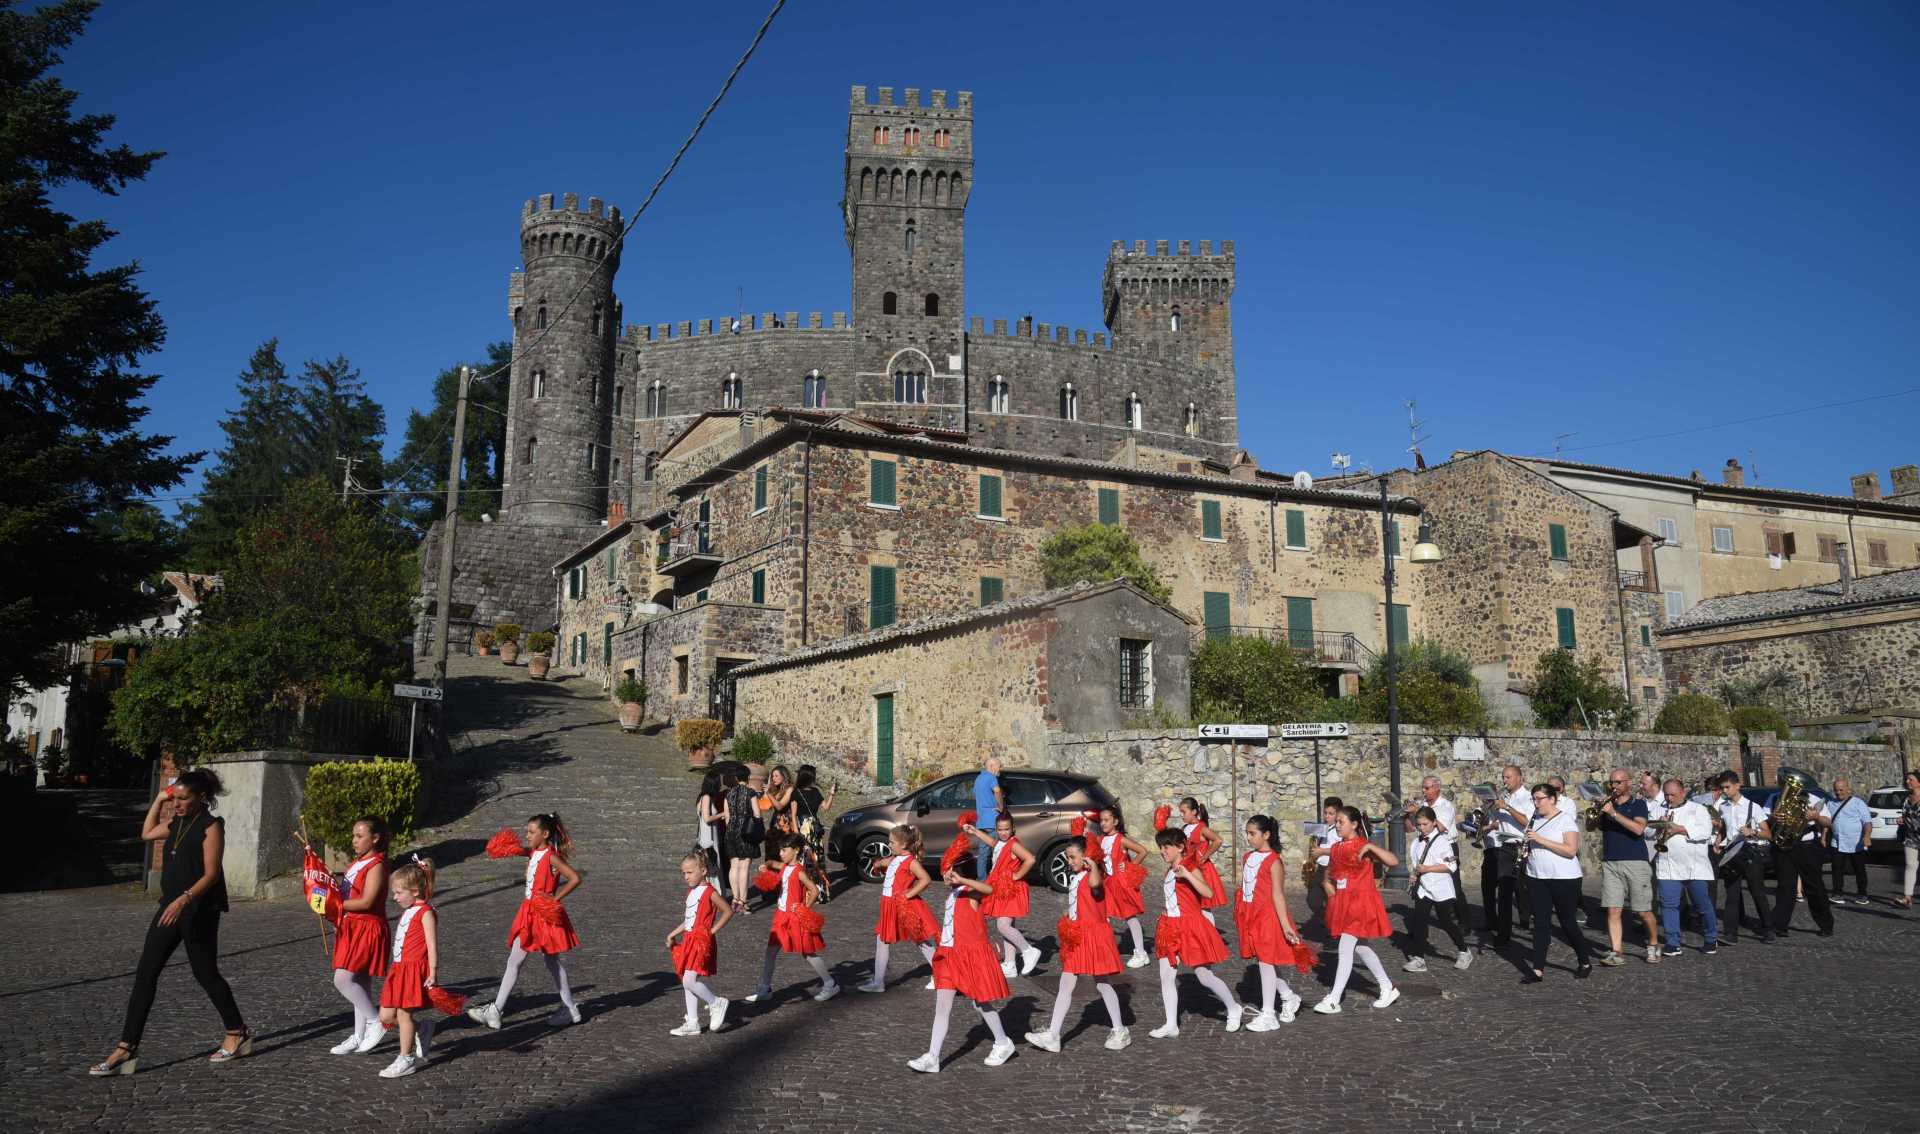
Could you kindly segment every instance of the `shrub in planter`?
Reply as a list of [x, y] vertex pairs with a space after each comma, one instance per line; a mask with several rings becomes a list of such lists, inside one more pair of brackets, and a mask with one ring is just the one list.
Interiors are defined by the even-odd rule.
[[551, 632], [539, 631], [528, 635], [526, 641], [526, 647], [532, 654], [549, 654], [554, 641], [554, 636]]
[[405, 846], [411, 839], [420, 788], [419, 768], [407, 761], [378, 759], [371, 761], [338, 761], [313, 766], [307, 779], [301, 819], [308, 834], [335, 849], [348, 847], [354, 822], [367, 814], [385, 818], [392, 835], [392, 850]]
[[718, 720], [697, 718], [679, 721], [676, 726], [676, 741], [681, 750], [688, 754], [690, 765], [699, 766], [711, 763], [713, 752], [724, 736], [725, 726]]
[[550, 632], [541, 631], [528, 635], [527, 646], [530, 653], [527, 663], [529, 676], [535, 679], [542, 679], [547, 675], [550, 665], [550, 653], [554, 637]]
[[1732, 724], [1725, 709], [1716, 698], [1700, 694], [1680, 694], [1668, 700], [1663, 706], [1654, 723], [1653, 732], [1676, 735], [1723, 736], [1732, 730]]
[[504, 623], [494, 627], [494, 635], [499, 647], [500, 656], [505, 664], [511, 664], [517, 660], [520, 648], [519, 641], [523, 632], [518, 624]]
[[739, 731], [735, 736], [731, 752], [731, 759], [748, 764], [766, 764], [772, 761], [775, 749], [772, 737], [764, 731], [749, 728]]
[[644, 718], [645, 705], [649, 695], [648, 686], [636, 680], [630, 673], [619, 682], [614, 691], [614, 697], [620, 705], [620, 719], [623, 730], [632, 731], [638, 729]]
[[489, 630], [481, 629], [474, 632], [472, 640], [474, 651], [477, 656], [489, 656], [494, 645], [494, 636]]

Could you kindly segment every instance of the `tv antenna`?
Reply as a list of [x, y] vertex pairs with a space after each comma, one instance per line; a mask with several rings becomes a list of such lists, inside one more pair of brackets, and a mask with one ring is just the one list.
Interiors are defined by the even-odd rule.
[[1553, 448], [1556, 459], [1561, 456], [1564, 440], [1579, 435], [1578, 431], [1555, 434]]
[[1349, 453], [1333, 452], [1331, 456], [1331, 465], [1337, 474], [1344, 472], [1352, 466], [1352, 457]]
[[1425, 423], [1416, 417], [1416, 402], [1410, 398], [1404, 402], [1408, 417], [1410, 444], [1407, 451], [1413, 456], [1416, 469], [1426, 468], [1420, 449], [1420, 444], [1431, 437], [1420, 433]]

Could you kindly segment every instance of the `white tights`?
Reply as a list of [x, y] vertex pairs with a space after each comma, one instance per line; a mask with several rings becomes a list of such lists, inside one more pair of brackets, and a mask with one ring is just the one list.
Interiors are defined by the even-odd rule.
[[[762, 978], [759, 987], [760, 992], [765, 993], [771, 990], [771, 984], [774, 972], [781, 950], [777, 943], [769, 942], [764, 959]], [[805, 954], [803, 959], [825, 985], [832, 985], [834, 980], [824, 959], [817, 954]]]
[[1358, 938], [1350, 934], [1342, 934], [1339, 939], [1339, 957], [1334, 984], [1328, 997], [1337, 1003], [1341, 999], [1350, 976], [1356, 952], [1367, 968], [1382, 995], [1393, 986], [1383, 968], [1375, 951], [1368, 946], [1360, 944]]
[[[937, 1060], [948, 1030], [950, 1016], [957, 992], [953, 989], [938, 989], [936, 995], [936, 1009], [930, 1039], [929, 1053]], [[989, 1028], [996, 1046], [1009, 1043], [997, 1010], [982, 1007], [978, 1002], [974, 1002], [975, 1008]]]
[[[521, 966], [529, 953], [516, 939], [513, 945], [493, 1003], [503, 1011], [517, 982]], [[562, 1005], [570, 1011], [575, 1010], [576, 1006], [571, 993], [569, 977], [561, 954], [543, 953], [542, 955]]]
[[1013, 917], [997, 917], [994, 923], [1003, 942], [1005, 961], [1010, 964], [1016, 963], [1020, 955], [1030, 948], [1029, 942], [1015, 925]]
[[378, 1020], [378, 1012], [371, 997], [371, 978], [369, 974], [336, 968], [333, 972], [333, 985], [354, 1009], [354, 1034], [362, 1034], [369, 1024]]
[[[1167, 1025], [1177, 1025], [1178, 1007], [1177, 975], [1178, 970], [1171, 961], [1164, 957], [1159, 960], [1160, 986]], [[1206, 966], [1195, 966], [1192, 971], [1200, 984], [1219, 999], [1223, 1007], [1231, 1011], [1236, 1004], [1227, 985]]]
[[1277, 967], [1264, 961], [1258, 964], [1262, 994], [1262, 1014], [1271, 1015], [1275, 1013], [1276, 994], [1283, 991], [1286, 999], [1291, 1001], [1295, 995], [1286, 982], [1279, 977]]
[[[1058, 1039], [1061, 1034], [1073, 991], [1077, 982], [1076, 974], [1062, 972], [1052, 1013], [1049, 1033]], [[1095, 977], [1095, 988], [1107, 1008], [1112, 1028], [1117, 1030], [1123, 1027], [1117, 995], [1112, 985]]]
[[1138, 916], [1126, 919], [1125, 924], [1131, 936], [1132, 946], [1135, 953], [1145, 953], [1142, 924]]
[[[890, 945], [876, 934], [874, 962], [871, 980], [873, 984], [884, 985], [890, 954]], [[931, 964], [935, 950], [931, 943], [924, 942], [916, 944], [926, 962]]]
[[683, 974], [682, 983], [686, 1005], [687, 1020], [697, 1023], [699, 1006], [703, 1004], [712, 1005], [716, 998], [710, 987], [702, 981], [700, 974], [690, 971]]

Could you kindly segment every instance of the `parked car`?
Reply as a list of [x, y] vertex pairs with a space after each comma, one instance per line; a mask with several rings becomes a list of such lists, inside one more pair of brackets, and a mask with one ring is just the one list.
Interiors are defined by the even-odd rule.
[[[960, 813], [973, 807], [974, 772], [947, 776], [899, 798], [851, 807], [836, 818], [828, 838], [828, 856], [862, 882], [878, 882], [890, 853], [889, 834], [896, 826], [911, 823], [918, 827], [924, 839], [923, 863], [931, 872], [954, 839], [961, 836], [957, 826]], [[1019, 840], [1039, 859], [1036, 870], [1056, 892], [1065, 893], [1068, 880], [1063, 848], [1071, 841], [1070, 824], [1083, 812], [1107, 806], [1114, 800], [1095, 778], [1066, 772], [1021, 769], [1001, 773], [1002, 788], [1009, 813], [1014, 817]]]
[[1872, 791], [1866, 801], [1872, 814], [1870, 853], [1898, 853], [1900, 818], [1909, 793], [1901, 786], [1883, 786]]

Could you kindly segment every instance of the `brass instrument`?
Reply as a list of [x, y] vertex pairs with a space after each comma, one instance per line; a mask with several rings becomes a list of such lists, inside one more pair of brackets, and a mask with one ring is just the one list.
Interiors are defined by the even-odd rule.
[[1576, 790], [1581, 800], [1587, 805], [1583, 814], [1585, 827], [1590, 830], [1598, 830], [1603, 826], [1605, 819], [1603, 808], [1610, 796], [1606, 789], [1599, 784], [1589, 781], [1576, 785]]
[[1469, 792], [1478, 805], [1467, 812], [1466, 818], [1457, 824], [1457, 831], [1479, 849], [1487, 850], [1486, 837], [1495, 821], [1492, 817], [1496, 790], [1492, 782], [1470, 785]]
[[1804, 770], [1783, 766], [1777, 775], [1780, 793], [1773, 807], [1770, 821], [1773, 846], [1781, 852], [1789, 852], [1806, 832], [1809, 805], [1819, 796], [1818, 781]]

